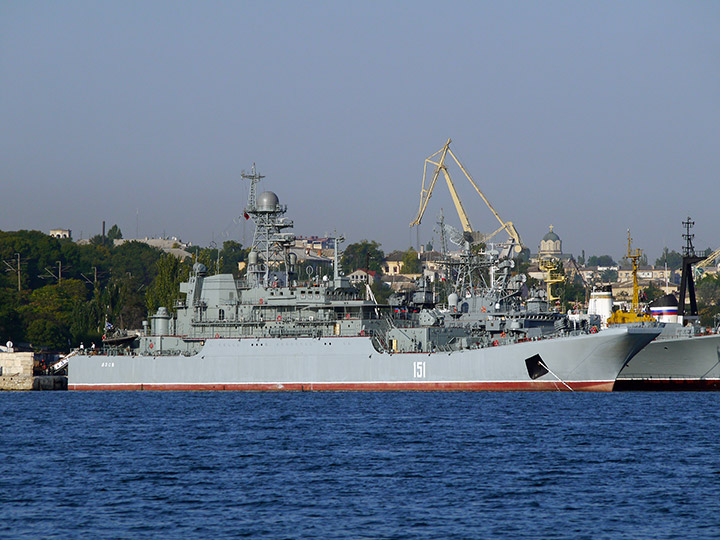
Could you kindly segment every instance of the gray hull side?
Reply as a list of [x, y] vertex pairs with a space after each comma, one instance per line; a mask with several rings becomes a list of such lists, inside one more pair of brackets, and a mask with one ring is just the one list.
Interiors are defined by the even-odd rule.
[[720, 333], [706, 336], [656, 339], [634, 357], [623, 369], [618, 377], [618, 381], [640, 380], [655, 381], [676, 381], [680, 383], [684, 381], [692, 381], [714, 383], [720, 382]]
[[[378, 389], [567, 389], [563, 383], [582, 389], [600, 389], [609, 390], [623, 365], [656, 335], [652, 330], [623, 328], [607, 330], [596, 334], [527, 342], [501, 346], [452, 352], [379, 354], [368, 337], [209, 339], [201, 351], [195, 356], [116, 356], [92, 355], [71, 357], [69, 365], [69, 388], [74, 389], [292, 389]], [[534, 380], [530, 378], [525, 360], [538, 354], [550, 372]]]

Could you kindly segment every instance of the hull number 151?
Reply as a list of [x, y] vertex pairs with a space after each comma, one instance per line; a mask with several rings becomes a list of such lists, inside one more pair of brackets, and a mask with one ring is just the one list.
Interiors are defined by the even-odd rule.
[[414, 369], [413, 374], [415, 378], [425, 378], [426, 374], [426, 361], [416, 361], [413, 363]]

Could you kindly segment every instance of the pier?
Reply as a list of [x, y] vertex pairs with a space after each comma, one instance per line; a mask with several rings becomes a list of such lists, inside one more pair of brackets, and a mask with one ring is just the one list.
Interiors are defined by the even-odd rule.
[[61, 390], [67, 390], [67, 377], [56, 375], [42, 375], [38, 376], [34, 375], [35, 357], [34, 352], [0, 352], [0, 391]]

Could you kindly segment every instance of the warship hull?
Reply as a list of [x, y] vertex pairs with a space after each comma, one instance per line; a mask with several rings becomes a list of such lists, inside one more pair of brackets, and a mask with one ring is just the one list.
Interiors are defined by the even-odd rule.
[[700, 336], [669, 338], [659, 338], [652, 342], [628, 362], [618, 377], [615, 388], [617, 390], [720, 390], [720, 333]]
[[[597, 333], [507, 344], [494, 347], [465, 349], [448, 352], [380, 352], [369, 337], [325, 337], [210, 338], [194, 355], [112, 355], [102, 354], [73, 356], [69, 363], [68, 386], [70, 390], [151, 390], [356, 391], [424, 390], [431, 391], [472, 390], [572, 390], [611, 391], [618, 374], [625, 364], [658, 334], [656, 330], [641, 328], [607, 329]], [[531, 365], [540, 363], [541, 370], [533, 369]]]

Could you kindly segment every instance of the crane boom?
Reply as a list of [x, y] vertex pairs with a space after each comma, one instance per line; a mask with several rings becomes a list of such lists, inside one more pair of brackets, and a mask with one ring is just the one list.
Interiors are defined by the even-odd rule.
[[[441, 170], [447, 183], [454, 204], [461, 222], [463, 230], [467, 233], [472, 233], [473, 229], [445, 164], [447, 154], [449, 154], [465, 175], [468, 180], [502, 226], [491, 234], [484, 237], [485, 242], [504, 229], [514, 242], [516, 251], [520, 251], [523, 244], [519, 234], [512, 222], [503, 220], [488, 200], [450, 148], [451, 139], [448, 139], [444, 146], [425, 160], [419, 210], [415, 219], [410, 224], [410, 228], [420, 224], [430, 198], [437, 182]], [[436, 166], [431, 181], [427, 183], [427, 170], [428, 164]], [[440, 158], [437, 162], [432, 160], [440, 153]]]
[[703, 269], [713, 264], [718, 257], [720, 257], [720, 249], [717, 249], [706, 258], [700, 262], [695, 265], [696, 268], [701, 268]]
[[442, 170], [454, 204], [462, 225], [464, 231], [470, 233], [473, 231], [471, 224], [462, 204], [458, 194], [449, 174], [446, 167], [443, 164]]
[[[451, 194], [452, 199], [461, 221], [463, 228], [466, 232], [472, 232], [472, 227], [460, 200], [459, 196], [445, 165], [445, 159], [449, 150], [451, 139], [448, 139], [443, 148], [426, 159], [423, 174], [423, 183], [421, 191], [420, 207], [416, 219], [409, 225], [412, 227], [420, 224], [428, 203], [433, 191], [441, 171], [442, 171]], [[434, 165], [435, 167], [432, 179], [426, 189], [427, 169], [428, 164]], [[438, 162], [431, 160], [440, 153], [440, 158]]]
[[720, 255], [720, 248], [712, 253], [707, 257], [694, 265], [693, 274], [695, 279], [699, 279], [705, 271], [707, 267], [711, 266], [717, 259]]

